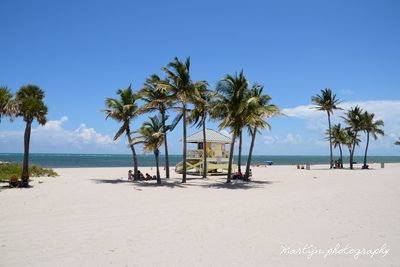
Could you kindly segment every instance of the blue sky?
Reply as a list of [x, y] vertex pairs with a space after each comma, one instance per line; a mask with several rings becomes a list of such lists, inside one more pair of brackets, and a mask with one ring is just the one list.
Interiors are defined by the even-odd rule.
[[[145, 78], [153, 73], [163, 74], [159, 70], [176, 56], [183, 58], [190, 55], [192, 63], [192, 76], [194, 80], [207, 80], [213, 87], [225, 74], [243, 70], [250, 81], [264, 84], [273, 101], [289, 116], [271, 119], [273, 130], [258, 136], [255, 154], [327, 154], [328, 146], [322, 134], [327, 124], [325, 114], [309, 110], [310, 97], [328, 86], [343, 100], [345, 109], [357, 103], [385, 121], [386, 136], [371, 144], [370, 153], [377, 155], [399, 155], [400, 149], [392, 146], [400, 134], [400, 1], [379, 1], [40, 1], [2, 0], [0, 4], [0, 83], [16, 91], [22, 85], [33, 82], [46, 91], [46, 102], [49, 106], [48, 125], [41, 127], [35, 126], [32, 138], [32, 152], [111, 153], [129, 153], [124, 140], [115, 143], [110, 140], [119, 126], [114, 122], [105, 120], [100, 110], [104, 107], [104, 98], [115, 96], [115, 91], [131, 84], [135, 90], [140, 88]], [[14, 124], [2, 119], [0, 126], [0, 152], [22, 152], [22, 134], [24, 125], [19, 118]], [[181, 154], [181, 127], [170, 134], [171, 153]], [[134, 128], [139, 126], [147, 117], [141, 117], [132, 124]], [[210, 128], [217, 128], [217, 124], [209, 123]], [[245, 138], [245, 150], [250, 140]], [[355, 153], [361, 155], [363, 146]], [[338, 113], [334, 121], [340, 121]], [[193, 127], [189, 132], [197, 131]]]

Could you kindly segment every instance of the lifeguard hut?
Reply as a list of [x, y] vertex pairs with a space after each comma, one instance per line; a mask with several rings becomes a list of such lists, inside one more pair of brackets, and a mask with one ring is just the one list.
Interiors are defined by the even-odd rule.
[[[231, 138], [216, 131], [211, 129], [206, 129], [206, 140], [207, 162], [207, 173], [211, 175], [216, 174], [214, 175], [226, 173], [228, 169], [229, 152], [224, 145], [231, 143]], [[204, 166], [203, 161], [203, 151], [204, 147], [203, 140], [203, 132], [202, 130], [187, 137], [187, 143], [194, 144], [198, 145], [196, 149], [191, 149], [187, 151], [187, 173], [198, 175], [202, 174]], [[183, 163], [181, 162], [176, 165], [175, 171], [178, 173], [182, 173], [183, 169]], [[236, 165], [232, 163], [232, 170], [236, 169]]]

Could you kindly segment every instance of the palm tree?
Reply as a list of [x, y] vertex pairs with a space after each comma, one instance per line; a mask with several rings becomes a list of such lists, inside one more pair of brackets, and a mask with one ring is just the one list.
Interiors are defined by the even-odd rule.
[[173, 97], [177, 102], [181, 104], [180, 110], [182, 114], [183, 124], [183, 164], [182, 183], [186, 183], [186, 179], [187, 173], [186, 174], [187, 166], [186, 160], [187, 156], [187, 146], [186, 142], [187, 132], [187, 111], [189, 103], [193, 102], [193, 98], [198, 95], [197, 90], [205, 85], [207, 85], [207, 81], [192, 82], [190, 75], [190, 58], [188, 57], [185, 62], [181, 62], [176, 56], [173, 61], [168, 64], [167, 67], [162, 68], [162, 71], [166, 73], [167, 77], [167, 81], [160, 83], [160, 87], [170, 91]]
[[232, 167], [235, 139], [240, 133], [243, 127], [244, 115], [244, 111], [246, 107], [245, 95], [247, 91], [248, 83], [242, 71], [238, 75], [237, 72], [234, 76], [228, 75], [217, 83], [217, 90], [216, 99], [213, 105], [212, 118], [221, 120], [219, 127], [220, 129], [231, 128], [232, 140], [230, 146], [229, 161], [228, 166], [227, 183], [231, 183]]
[[247, 101], [246, 120], [251, 137], [251, 142], [246, 166], [245, 179], [248, 180], [249, 178], [250, 167], [252, 158], [252, 154], [254, 146], [256, 135], [259, 129], [266, 128], [271, 129], [270, 124], [263, 119], [276, 115], [280, 113], [279, 109], [276, 105], [270, 104], [271, 97], [267, 94], [262, 94], [264, 86], [256, 84], [251, 88], [249, 95], [249, 99]]
[[[343, 168], [343, 158], [342, 149], [341, 145], [346, 143], [346, 130], [343, 128], [342, 128], [340, 123], [337, 124], [332, 126], [330, 135], [332, 139], [332, 141], [334, 148], [338, 147], [339, 148], [340, 156], [340, 167]], [[329, 139], [329, 134], [327, 131], [327, 133]]]
[[334, 167], [333, 166], [332, 153], [332, 137], [330, 133], [331, 133], [331, 114], [333, 114], [334, 110], [336, 110], [341, 109], [337, 106], [342, 102], [337, 99], [336, 100], [336, 95], [332, 93], [331, 89], [327, 88], [322, 90], [321, 91], [321, 95], [316, 94], [318, 95], [313, 96], [311, 100], [316, 106], [315, 108], [321, 111], [325, 111], [327, 113], [328, 119], [329, 140], [330, 148], [330, 168]]
[[165, 139], [165, 134], [163, 130], [164, 126], [163, 119], [156, 116], [152, 116], [154, 117], [150, 117], [150, 121], [144, 122], [141, 128], [137, 131], [134, 132], [140, 134], [132, 138], [132, 145], [143, 144], [143, 148], [144, 152], [149, 152], [153, 151], [155, 157], [156, 165], [156, 170], [157, 184], [161, 184], [161, 181], [159, 167], [159, 148], [163, 143]]
[[369, 141], [370, 133], [376, 141], [379, 135], [383, 136], [384, 135], [384, 131], [378, 127], [383, 126], [384, 126], [384, 124], [383, 120], [374, 120], [375, 114], [373, 113], [369, 113], [365, 111], [362, 116], [363, 126], [362, 124], [362, 129], [367, 135], [367, 139], [364, 157], [364, 162], [363, 169], [367, 168], [367, 154], [369, 143]]
[[116, 93], [119, 97], [119, 99], [111, 98], [106, 98], [105, 105], [109, 109], [101, 110], [106, 113], [106, 119], [111, 118], [118, 122], [122, 123], [122, 125], [114, 137], [114, 141], [118, 139], [124, 132], [128, 138], [128, 142], [131, 149], [134, 166], [134, 178], [135, 180], [139, 178], [138, 173], [138, 164], [137, 157], [134, 145], [132, 144], [131, 135], [130, 124], [133, 119], [138, 115], [138, 106], [136, 102], [139, 98], [138, 94], [135, 94], [130, 86], [126, 89], [119, 89]]
[[45, 93], [38, 86], [29, 84], [25, 86], [22, 86], [16, 94], [16, 104], [18, 112], [16, 115], [22, 117], [26, 124], [24, 136], [24, 148], [23, 165], [23, 169], [21, 177], [23, 187], [29, 186], [29, 152], [31, 129], [32, 124], [35, 119], [41, 125], [45, 125], [47, 120], [46, 116], [47, 116], [48, 109], [44, 102]]
[[9, 106], [13, 96], [11, 92], [7, 87], [3, 86], [1, 87], [0, 88], [0, 121], [1, 123], [1, 118], [5, 115], [11, 115]]
[[167, 132], [168, 128], [166, 124], [168, 117], [166, 113], [168, 109], [172, 108], [172, 98], [168, 90], [164, 87], [158, 86], [163, 82], [157, 74], [153, 74], [145, 81], [144, 86], [139, 93], [140, 97], [146, 104], [141, 108], [145, 112], [149, 112], [158, 111], [161, 116], [162, 130], [164, 134], [165, 165], [166, 174], [166, 178], [170, 178], [169, 157], [168, 153]]
[[347, 146], [347, 147], [349, 151], [349, 159], [350, 157], [349, 163], [352, 169], [353, 156], [352, 158], [352, 156], [354, 148], [354, 146], [358, 146], [361, 141], [358, 137], [358, 133], [357, 135], [355, 132], [348, 128], [347, 127], [343, 133], [343, 140], [342, 144]]
[[400, 138], [399, 136], [399, 140], [395, 142], [395, 145], [400, 145]]
[[358, 142], [357, 141], [359, 131], [362, 130], [363, 122], [363, 118], [362, 109], [358, 106], [356, 106], [345, 113], [345, 117], [343, 117], [343, 118], [348, 126], [347, 128], [353, 133], [350, 135], [352, 138], [352, 145], [350, 157], [350, 169], [353, 169], [353, 160], [355, 148]]
[[200, 86], [198, 89], [199, 96], [194, 100], [194, 107], [191, 111], [189, 118], [189, 122], [193, 124], [198, 128], [202, 127], [203, 135], [203, 174], [201, 175], [206, 179], [208, 170], [207, 163], [207, 153], [206, 130], [206, 126], [207, 116], [211, 110], [210, 104], [213, 96], [212, 92], [206, 88], [205, 83], [202, 89]]

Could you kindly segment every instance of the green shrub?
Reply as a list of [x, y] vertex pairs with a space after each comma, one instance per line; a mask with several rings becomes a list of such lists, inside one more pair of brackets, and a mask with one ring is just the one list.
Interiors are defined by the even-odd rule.
[[[20, 178], [22, 173], [22, 164], [16, 163], [9, 163], [3, 164], [5, 163], [1, 164], [0, 165], [0, 181], [9, 181], [12, 176], [16, 176], [16, 177]], [[35, 165], [30, 165], [29, 170], [30, 177], [41, 177], [45, 176], [52, 177], [58, 176], [58, 175], [53, 169], [49, 168], [43, 168], [39, 166]]]

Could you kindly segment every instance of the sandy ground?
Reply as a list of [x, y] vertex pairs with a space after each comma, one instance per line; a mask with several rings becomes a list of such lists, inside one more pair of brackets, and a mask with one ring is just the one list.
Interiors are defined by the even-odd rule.
[[[400, 266], [400, 164], [387, 164], [383, 170], [376, 164], [372, 170], [329, 170], [324, 166], [312, 166], [312, 170], [298, 170], [293, 166], [274, 166], [253, 168], [253, 183], [236, 182], [227, 186], [222, 177], [212, 177], [205, 180], [192, 176], [185, 185], [180, 184], [180, 176], [171, 171], [174, 177], [164, 182], [164, 186], [156, 186], [154, 181], [133, 183], [127, 181], [127, 168], [56, 169], [60, 177], [35, 179], [31, 189], [8, 189], [0, 191], [0, 266], [243, 266]], [[373, 256], [361, 254], [369, 250], [379, 254]], [[143, 172], [155, 171], [144, 167]]]

